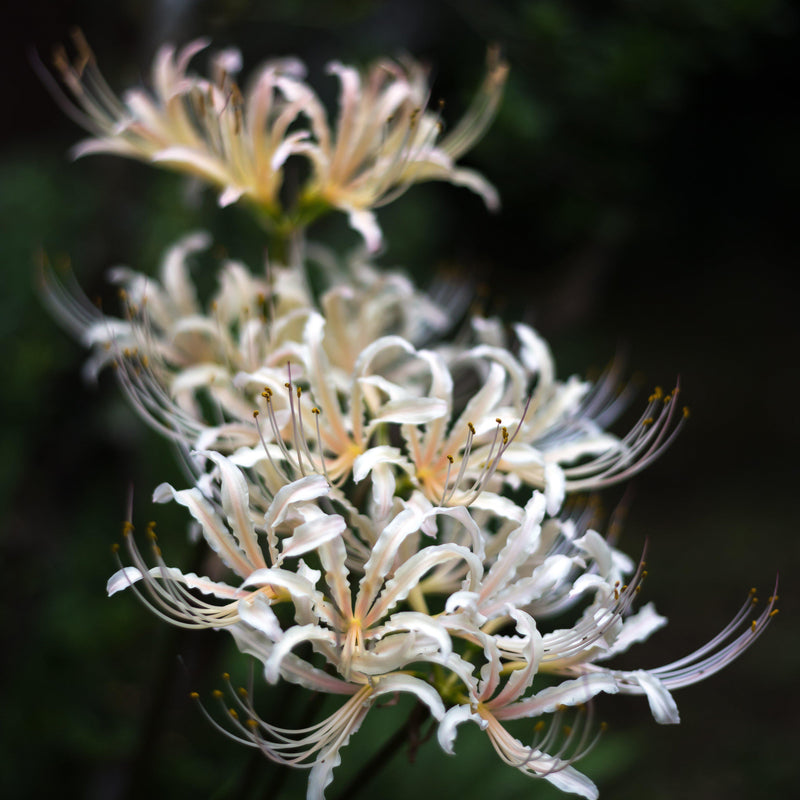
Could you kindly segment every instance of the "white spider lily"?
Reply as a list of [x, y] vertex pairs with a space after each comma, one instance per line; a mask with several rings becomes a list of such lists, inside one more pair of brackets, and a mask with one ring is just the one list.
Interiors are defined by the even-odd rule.
[[[111, 276], [124, 287], [127, 320], [106, 317], [51, 278], [47, 298], [65, 324], [93, 347], [92, 372], [112, 360], [135, 407], [152, 426], [190, 446], [231, 452], [245, 445], [254, 452], [236, 455], [250, 466], [260, 458], [288, 481], [316, 471], [336, 484], [369, 479], [377, 516], [388, 517], [395, 494], [419, 489], [434, 504], [445, 506], [496, 503], [505, 486], [543, 489], [549, 514], [557, 514], [566, 494], [603, 487], [630, 477], [658, 457], [675, 437], [685, 418], [672, 395], [654, 392], [638, 423], [621, 439], [604, 430], [626, 401], [614, 394], [619, 378], [614, 368], [594, 386], [575, 378], [558, 382], [548, 346], [528, 326], [515, 326], [519, 355], [513, 356], [497, 322], [473, 319], [473, 339], [466, 345], [419, 349], [405, 336], [447, 326], [448, 317], [398, 274], [379, 275], [359, 264], [355, 286], [333, 285], [316, 304], [299, 276], [299, 269], [273, 269], [270, 278], [252, 276], [238, 262], [225, 263], [219, 277], [220, 288], [206, 313], [198, 303], [186, 260], [209, 243], [202, 234], [192, 234], [167, 252], [158, 281], [118, 267]], [[264, 424], [252, 423], [254, 409], [263, 414]], [[460, 387], [476, 382], [479, 388], [469, 395]], [[209, 398], [216, 415], [208, 418]]]
[[337, 76], [341, 86], [338, 120], [334, 132], [329, 125], [324, 109], [315, 97], [305, 104], [304, 113], [308, 115], [314, 136], [301, 144], [300, 149], [311, 159], [314, 175], [305, 190], [305, 202], [311, 206], [321, 201], [347, 212], [351, 226], [363, 236], [369, 250], [374, 252], [381, 246], [381, 233], [372, 209], [392, 201], [415, 183], [431, 180], [442, 180], [469, 188], [481, 195], [490, 209], [496, 209], [500, 203], [495, 189], [475, 171], [455, 166], [455, 161], [481, 137], [494, 116], [508, 71], [507, 66], [493, 49], [489, 57], [487, 75], [470, 109], [452, 132], [440, 138], [442, 127], [439, 112], [428, 111], [429, 93], [426, 71], [410, 58], [401, 62], [379, 61], [365, 75], [338, 62], [329, 64], [329, 72]]
[[[67, 113], [93, 135], [73, 148], [76, 157], [98, 152], [126, 156], [200, 178], [218, 188], [221, 207], [245, 199], [278, 229], [306, 224], [331, 207], [344, 211], [371, 251], [380, 248], [381, 233], [371, 209], [394, 200], [413, 184], [436, 179], [463, 186], [481, 195], [490, 209], [499, 207], [497, 192], [480, 174], [455, 163], [483, 134], [495, 115], [509, 67], [491, 50], [487, 74], [470, 108], [450, 133], [442, 137], [440, 115], [427, 110], [429, 95], [426, 72], [417, 62], [378, 62], [363, 78], [357, 70], [334, 61], [328, 68], [341, 82], [340, 110], [335, 132], [330, 129], [323, 106], [312, 89], [302, 81], [305, 69], [297, 59], [276, 60], [262, 67], [243, 94], [234, 78], [241, 67], [241, 54], [232, 48], [214, 56], [211, 80], [187, 72], [191, 59], [210, 44], [202, 38], [177, 51], [171, 45], [160, 48], [152, 66], [152, 92], [132, 88], [121, 99], [108, 87], [81, 32], [73, 36], [78, 55], [72, 63], [62, 49], [56, 53], [56, 66], [75, 103], [66, 99], [45, 70], [42, 75]], [[279, 197], [285, 162], [293, 155], [309, 159], [313, 174], [294, 206], [287, 214]], [[300, 125], [299, 115], [307, 117], [310, 128]]]
[[282, 167], [308, 133], [289, 130], [302, 109], [303, 98], [287, 99], [284, 85], [294, 85], [303, 72], [302, 64], [292, 58], [268, 63], [253, 80], [250, 88], [244, 95], [233, 80], [242, 60], [236, 50], [223, 51], [214, 58], [214, 78], [210, 80], [186, 73], [191, 59], [210, 44], [202, 38], [177, 51], [171, 46], [161, 47], [154, 60], [152, 70], [152, 93], [137, 88], [127, 92], [121, 100], [109, 88], [97, 67], [94, 55], [79, 31], [74, 37], [78, 55], [72, 63], [63, 51], [57, 52], [56, 65], [77, 106], [61, 97], [68, 113], [93, 135], [72, 150], [76, 157], [94, 153], [109, 153], [133, 158], [201, 178], [220, 189], [219, 204], [224, 206], [244, 198], [274, 217], [279, 215], [278, 193], [282, 183]]

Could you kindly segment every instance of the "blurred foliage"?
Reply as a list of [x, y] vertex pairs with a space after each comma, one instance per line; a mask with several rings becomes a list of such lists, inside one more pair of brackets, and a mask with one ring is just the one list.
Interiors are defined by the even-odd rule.
[[[270, 55], [299, 54], [327, 102], [335, 101], [336, 83], [323, 69], [331, 57], [364, 64], [381, 55], [411, 52], [431, 63], [446, 122], [457, 119], [480, 79], [487, 43], [499, 42], [513, 67], [504, 103], [493, 129], [468, 160], [498, 185], [505, 209], [493, 218], [470, 193], [439, 185], [418, 186], [379, 214], [389, 246], [382, 260], [426, 278], [438, 267], [458, 268], [491, 286], [488, 310], [529, 317], [552, 341], [562, 375], [606, 360], [624, 339], [634, 367], [646, 367], [651, 381], [682, 375], [695, 420], [669, 455], [639, 480], [623, 546], [634, 553], [648, 536], [653, 568], [645, 593], [678, 622], [637, 653], [635, 663], [650, 666], [689, 651], [725, 623], [749, 585], [799, 566], [794, 459], [800, 437], [787, 400], [797, 392], [798, 333], [793, 275], [800, 252], [794, 228], [800, 126], [797, 9], [789, 0], [533, 0], [425, 2], [421, 0], [226, 0], [102, 3], [98, 0], [16, 3], [5, 28], [6, 106], [16, 112], [4, 125], [0, 177], [4, 290], [0, 295], [4, 358], [0, 440], [5, 698], [1, 718], [3, 788], [9, 797], [129, 798], [163, 796], [276, 797], [277, 772], [210, 729], [187, 699], [188, 689], [210, 690], [221, 669], [244, 669], [213, 634], [181, 636], [152, 618], [129, 597], [104, 598], [104, 582], [115, 566], [108, 552], [134, 486], [135, 520], [151, 518], [150, 489], [163, 480], [181, 481], [169, 449], [132, 416], [107, 375], [97, 390], [80, 381], [81, 348], [59, 333], [35, 293], [35, 264], [43, 251], [54, 264], [69, 258], [88, 293], [115, 307], [101, 272], [117, 262], [155, 272], [164, 248], [190, 228], [212, 229], [220, 250], [256, 266], [263, 257], [262, 233], [242, 209], [217, 210], [214, 196], [165, 173], [105, 157], [69, 163], [65, 151], [81, 134], [62, 116], [28, 67], [27, 46], [46, 56], [76, 22], [84, 29], [112, 86], [122, 88], [144, 76], [159, 43], [210, 34], [216, 46], [239, 45], [248, 69]], [[640, 796], [705, 800], [784, 796], [798, 777], [788, 703], [800, 658], [783, 613], [753, 653], [712, 681], [678, 696], [685, 723], [679, 730], [655, 727], [642, 700], [611, 698], [599, 707], [613, 728], [581, 766], [616, 800]], [[415, 765], [399, 754], [373, 786], [385, 797], [557, 796], [555, 791], [501, 766], [481, 732], [465, 726], [457, 741], [458, 758], [445, 759], [434, 742], [421, 747]], [[364, 761], [406, 719], [404, 706], [371, 715], [348, 749], [330, 795], [336, 798]], [[181, 513], [159, 506], [156, 515], [174, 561], [194, 559]], [[311, 234], [346, 249], [358, 242], [341, 217], [321, 221]], [[264, 692], [264, 701], [292, 725], [302, 718], [306, 700]], [[305, 774], [297, 773], [284, 784], [284, 797], [301, 796]], [[783, 612], [797, 605], [790, 591]]]

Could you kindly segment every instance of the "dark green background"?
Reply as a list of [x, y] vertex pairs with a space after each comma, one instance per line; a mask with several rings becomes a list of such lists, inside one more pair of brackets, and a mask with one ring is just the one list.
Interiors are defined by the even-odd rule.
[[[161, 797], [276, 798], [276, 774], [210, 729], [185, 697], [191, 687], [207, 692], [222, 669], [247, 672], [219, 635], [176, 635], [126, 597], [104, 598], [104, 582], [115, 566], [109, 554], [133, 486], [137, 520], [158, 519], [172, 561], [189, 564], [181, 514], [147, 501], [161, 480], [180, 480], [168, 449], [131, 416], [108, 375], [96, 390], [79, 379], [84, 353], [51, 322], [34, 292], [34, 254], [43, 247], [54, 262], [69, 256], [89, 294], [107, 293], [101, 273], [118, 262], [152, 272], [165, 246], [195, 227], [211, 228], [224, 251], [258, 265], [263, 247], [259, 232], [241, 209], [216, 210], [212, 193], [188, 197], [182, 179], [104, 156], [71, 163], [66, 151], [82, 134], [61, 115], [28, 66], [30, 48], [45, 58], [76, 22], [84, 29], [113, 87], [137, 83], [160, 42], [210, 34], [217, 46], [239, 44], [247, 68], [272, 55], [297, 54], [308, 62], [312, 82], [332, 101], [337, 85], [322, 70], [331, 57], [364, 64], [378, 56], [410, 52], [434, 65], [434, 98], [445, 98], [445, 121], [455, 121], [481, 77], [486, 43], [500, 42], [513, 68], [502, 109], [490, 135], [465, 159], [497, 184], [505, 208], [493, 218], [469, 192], [441, 185], [419, 186], [379, 214], [388, 244], [382, 263], [403, 266], [423, 280], [437, 269], [455, 267], [490, 287], [490, 309], [532, 323], [551, 340], [561, 376], [601, 366], [619, 350], [649, 387], [680, 380], [693, 417], [673, 449], [636, 480], [621, 546], [636, 555], [647, 538], [650, 575], [644, 592], [672, 622], [622, 665], [654, 667], [696, 648], [726, 623], [753, 584], [767, 590], [781, 570], [781, 613], [757, 646], [722, 674], [676, 695], [684, 722], [675, 729], [655, 725], [642, 698], [606, 698], [598, 706], [611, 728], [582, 766], [600, 785], [602, 797], [704, 800], [787, 797], [798, 784], [797, 725], [798, 424], [797, 211], [800, 68], [797, 7], [786, 0], [668, 0], [465, 2], [298, 0], [294, 2], [200, 2], [169, 21], [163, 3], [20, 2], [4, 14], [2, 155], [0, 161], [3, 368], [0, 479], [2, 600], [0, 789], [6, 797]], [[501, 765], [477, 728], [463, 728], [452, 759], [428, 742], [412, 766], [401, 753], [370, 788], [384, 797], [552, 797], [558, 793]], [[379, 710], [348, 747], [329, 798], [337, 798], [361, 764], [406, 717], [403, 708]], [[311, 233], [347, 248], [357, 242], [340, 217]], [[301, 694], [274, 711], [297, 724], [306, 703]], [[303, 797], [303, 774], [286, 782], [283, 797]]]

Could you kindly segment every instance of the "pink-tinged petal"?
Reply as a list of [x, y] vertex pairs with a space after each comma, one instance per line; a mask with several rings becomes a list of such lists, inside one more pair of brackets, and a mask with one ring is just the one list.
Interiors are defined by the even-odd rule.
[[[285, 679], [312, 691], [341, 695], [351, 695], [356, 693], [360, 687], [330, 675], [310, 665], [293, 655], [284, 656], [282, 664], [282, 674]], [[260, 632], [241, 623], [237, 623], [227, 628], [232, 634], [240, 651], [252, 656], [263, 663], [268, 659], [274, 646], [273, 642]]]
[[495, 593], [501, 590], [516, 577], [517, 570], [535, 550], [541, 533], [541, 525], [545, 512], [545, 497], [540, 493], [535, 491], [526, 505], [524, 522], [519, 527], [510, 533], [503, 549], [498, 556], [482, 583], [480, 595], [483, 602], [491, 601]]
[[449, 635], [444, 627], [433, 618], [427, 615], [412, 611], [394, 613], [389, 620], [383, 624], [383, 628], [386, 632], [405, 631], [411, 631], [422, 634], [436, 642], [443, 657], [447, 658], [452, 651], [452, 643]]
[[626, 683], [634, 683], [638, 685], [646, 696], [654, 719], [661, 724], [678, 724], [680, 720], [679, 712], [676, 704], [669, 691], [660, 680], [650, 673], [644, 670], [635, 671], [622, 673]]
[[219, 158], [199, 150], [184, 146], [175, 145], [155, 152], [150, 159], [153, 163], [163, 166], [179, 167], [209, 180], [222, 186], [226, 186], [230, 179], [230, 174]]
[[379, 679], [372, 691], [373, 697], [400, 692], [413, 694], [429, 708], [432, 718], [440, 722], [445, 714], [445, 709], [441, 698], [437, 691], [429, 684], [424, 681], [406, 674], [391, 674]]
[[292, 504], [299, 502], [307, 502], [328, 494], [330, 487], [326, 479], [319, 475], [310, 475], [288, 484], [280, 489], [271, 503], [265, 515], [264, 524], [265, 528], [274, 528], [284, 521], [291, 510]]
[[520, 358], [527, 369], [533, 374], [538, 376], [537, 393], [547, 389], [552, 385], [555, 379], [555, 369], [552, 354], [548, 345], [533, 329], [526, 325], [519, 323], [514, 325], [514, 330], [521, 344]]
[[295, 557], [316, 549], [322, 545], [340, 536], [347, 526], [344, 518], [339, 515], [333, 515], [321, 514], [318, 518], [310, 520], [294, 528], [292, 535], [283, 540], [281, 558]]
[[344, 541], [339, 537], [323, 544], [319, 549], [319, 557], [325, 572], [325, 580], [329, 588], [331, 597], [339, 613], [345, 617], [352, 616], [352, 598], [350, 586], [350, 574], [346, 564], [347, 558], [347, 553]]
[[481, 197], [489, 211], [496, 212], [500, 210], [500, 199], [499, 194], [494, 186], [476, 171], [464, 168], [457, 168], [449, 171], [445, 179], [454, 185], [461, 186], [469, 189]]
[[380, 250], [382, 243], [382, 233], [374, 213], [368, 210], [344, 209], [348, 211], [348, 220], [351, 227], [362, 236], [369, 252], [374, 254]]
[[385, 588], [363, 619], [363, 626], [368, 626], [374, 624], [393, 608], [396, 604], [405, 600], [409, 593], [420, 581], [426, 573], [438, 565], [452, 561], [463, 561], [467, 569], [467, 588], [474, 590], [479, 584], [483, 570], [481, 560], [465, 547], [451, 544], [426, 547], [404, 562], [395, 572], [393, 577], [386, 583]]
[[465, 507], [461, 506], [453, 507], [440, 507], [432, 508], [428, 513], [429, 518], [435, 518], [441, 516], [450, 518], [456, 520], [464, 529], [468, 534], [471, 544], [471, 548], [476, 557], [482, 561], [485, 559], [484, 536], [479, 526]]
[[134, 567], [128, 566], [119, 570], [108, 580], [106, 589], [109, 597], [116, 593], [129, 587], [134, 583], [142, 579], [143, 575], [139, 569]]
[[276, 684], [280, 678], [282, 661], [291, 651], [294, 647], [303, 642], [319, 642], [336, 645], [336, 638], [333, 631], [324, 629], [316, 625], [304, 625], [302, 626], [295, 626], [286, 631], [280, 640], [276, 643], [265, 664], [264, 669], [265, 679], [272, 684]]
[[246, 479], [240, 469], [224, 456], [213, 451], [200, 451], [200, 454], [213, 461], [219, 471], [222, 503], [229, 526], [238, 540], [239, 544], [253, 565], [258, 568], [266, 566], [261, 548], [258, 542], [250, 510], [250, 497]]
[[237, 611], [242, 622], [263, 633], [272, 641], [276, 641], [282, 637], [283, 632], [279, 620], [270, 606], [269, 600], [262, 594], [255, 594], [239, 602]]
[[69, 152], [70, 157], [75, 160], [87, 155], [98, 154], [105, 154], [118, 155], [138, 158], [142, 157], [140, 148], [124, 139], [108, 137], [102, 137], [83, 140], [72, 147]]
[[241, 186], [227, 186], [220, 194], [217, 201], [220, 208], [225, 208], [238, 202], [247, 190]]
[[481, 612], [489, 617], [494, 617], [503, 613], [506, 607], [524, 607], [544, 597], [565, 581], [576, 565], [575, 559], [562, 554], [554, 554], [546, 559], [542, 564], [535, 568], [529, 577], [518, 579], [504, 589], [480, 605]]
[[386, 576], [393, 567], [397, 551], [405, 538], [419, 530], [424, 516], [419, 509], [408, 507], [399, 513], [381, 532], [364, 567], [364, 574], [359, 584], [359, 590], [354, 614], [362, 619], [381, 587]]
[[655, 632], [667, 624], [667, 619], [656, 612], [654, 604], [649, 602], [636, 613], [626, 618], [623, 622], [622, 627], [608, 651], [594, 657], [592, 661], [600, 661], [628, 650], [632, 645], [645, 641]]
[[484, 731], [489, 723], [473, 711], [469, 705], [459, 705], [451, 708], [446, 712], [437, 729], [437, 738], [440, 746], [444, 752], [450, 755], [456, 755], [453, 746], [458, 726], [467, 721], [475, 722]]
[[588, 777], [572, 767], [568, 766], [557, 771], [543, 774], [542, 777], [561, 791], [579, 795], [589, 800], [598, 800], [599, 794], [597, 787]]
[[286, 160], [294, 154], [303, 152], [303, 148], [298, 146], [299, 144], [307, 139], [309, 135], [307, 131], [298, 131], [285, 138], [275, 150], [271, 158], [270, 163], [271, 168], [275, 171], [281, 169]]
[[447, 405], [445, 401], [434, 398], [421, 397], [423, 398], [409, 398], [402, 400], [390, 401], [381, 406], [378, 412], [371, 420], [370, 428], [380, 423], [412, 424], [416, 425], [423, 424], [444, 416], [447, 412]]
[[493, 709], [494, 716], [499, 720], [508, 720], [535, 717], [556, 711], [559, 706], [577, 706], [587, 702], [599, 693], [616, 694], [621, 690], [619, 684], [610, 674], [597, 672], [544, 689], [531, 697], [519, 701], [502, 708]]
[[564, 472], [558, 464], [553, 463], [549, 463], [545, 465], [544, 474], [544, 491], [546, 499], [546, 505], [547, 511], [550, 516], [554, 516], [558, 513], [562, 506], [566, 495], [566, 481]]
[[238, 543], [222, 523], [214, 508], [197, 488], [177, 491], [170, 484], [164, 483], [157, 487], [152, 500], [157, 503], [164, 503], [172, 499], [188, 509], [191, 515], [200, 525], [207, 543], [226, 565], [243, 578], [252, 572], [253, 566], [241, 550]]
[[206, 594], [223, 599], [234, 599], [246, 597], [249, 593], [219, 581], [215, 581], [207, 577], [200, 577], [194, 573], [183, 573], [178, 568], [152, 567], [144, 576], [138, 568], [129, 566], [117, 571], [108, 581], [107, 590], [109, 596], [127, 588], [145, 577], [158, 580], [168, 580], [183, 584], [189, 588], [196, 589]]
[[391, 464], [399, 466], [407, 472], [412, 473], [414, 468], [399, 448], [386, 445], [380, 445], [368, 449], [354, 460], [352, 469], [354, 482], [358, 483], [362, 480], [379, 464]]

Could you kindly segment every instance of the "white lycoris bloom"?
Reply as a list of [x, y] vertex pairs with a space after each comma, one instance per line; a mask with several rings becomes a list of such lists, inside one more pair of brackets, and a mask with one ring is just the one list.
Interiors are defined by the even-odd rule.
[[430, 93], [426, 70], [409, 58], [401, 62], [379, 61], [366, 74], [337, 62], [330, 64], [328, 70], [339, 78], [341, 89], [336, 129], [331, 131], [324, 108], [313, 95], [303, 109], [310, 119], [314, 136], [299, 147], [312, 161], [314, 175], [305, 192], [310, 203], [322, 201], [348, 212], [351, 225], [363, 235], [369, 249], [375, 251], [381, 244], [381, 233], [371, 209], [395, 199], [414, 183], [431, 180], [442, 180], [467, 187], [481, 195], [490, 209], [499, 207], [498, 193], [482, 176], [472, 170], [457, 167], [455, 161], [481, 138], [495, 114], [509, 69], [493, 49], [489, 54], [487, 75], [471, 107], [454, 130], [443, 136], [440, 114], [427, 109]]
[[246, 197], [268, 214], [277, 215], [283, 165], [307, 133], [290, 129], [302, 108], [302, 102], [287, 100], [283, 87], [297, 81], [304, 71], [299, 61], [290, 58], [268, 63], [255, 78], [245, 97], [233, 80], [240, 67], [240, 56], [234, 49], [221, 52], [214, 59], [212, 81], [186, 72], [193, 57], [208, 46], [208, 41], [200, 39], [177, 51], [171, 45], [160, 48], [152, 66], [152, 92], [132, 88], [120, 99], [109, 89], [83, 36], [76, 31], [77, 60], [70, 62], [64, 51], [57, 52], [56, 65], [78, 106], [67, 106], [68, 113], [93, 136], [77, 145], [73, 152], [76, 157], [94, 153], [109, 153], [134, 158], [201, 178], [220, 189], [219, 203], [224, 206]]
[[[111, 271], [124, 305], [121, 318], [106, 315], [44, 268], [44, 297], [60, 320], [92, 350], [88, 374], [113, 364], [127, 396], [143, 419], [178, 445], [191, 487], [158, 486], [153, 500], [183, 505], [209, 549], [201, 576], [167, 563], [150, 523], [151, 557], [144, 556], [129, 520], [123, 529], [126, 557], [108, 583], [108, 594], [131, 590], [162, 618], [181, 627], [229, 631], [240, 650], [261, 662], [265, 680], [343, 698], [338, 709], [316, 724], [291, 731], [263, 719], [244, 686], [215, 692], [222, 714], [200, 707], [219, 730], [282, 765], [309, 768], [308, 799], [322, 800], [345, 746], [371, 710], [402, 693], [416, 697], [415, 712], [431, 717], [443, 751], [453, 753], [458, 726], [471, 721], [483, 729], [503, 763], [585, 798], [597, 798], [596, 786], [572, 766], [597, 741], [591, 702], [599, 693], [642, 695], [661, 724], [679, 721], [671, 691], [717, 673], [752, 644], [777, 612], [774, 593], [756, 616], [754, 591], [728, 626], [695, 653], [653, 670], [621, 670], [605, 663], [666, 624], [651, 604], [633, 610], [647, 572], [600, 535], [591, 503], [579, 495], [625, 480], [652, 462], [667, 448], [686, 418], [673, 392], [653, 391], [638, 422], [621, 438], [606, 430], [627, 402], [614, 366], [598, 382], [558, 378], [548, 345], [526, 324], [507, 332], [498, 320], [465, 315], [465, 288], [425, 295], [405, 276], [356, 259], [342, 268], [329, 252], [302, 244], [301, 230], [324, 209], [342, 209], [373, 251], [381, 242], [373, 210], [422, 180], [444, 180], [469, 187], [494, 207], [495, 191], [483, 178], [455, 162], [482, 135], [494, 115], [507, 69], [494, 57], [476, 100], [453, 131], [445, 135], [429, 103], [426, 73], [415, 62], [380, 62], [365, 74], [335, 62], [329, 69], [341, 83], [340, 111], [333, 127], [296, 61], [269, 62], [243, 94], [234, 81], [241, 59], [233, 49], [216, 56], [211, 81], [187, 73], [190, 60], [207, 43], [161, 49], [153, 67], [153, 93], [134, 89], [120, 101], [105, 84], [80, 36], [78, 64], [59, 56], [59, 68], [79, 107], [67, 108], [94, 135], [75, 151], [119, 153], [199, 176], [219, 188], [221, 205], [243, 199], [256, 206], [291, 252], [290, 263], [254, 274], [235, 260], [222, 264], [210, 303], [200, 298], [191, 275], [191, 259], [209, 246], [209, 236], [194, 232], [168, 250], [156, 279], [123, 267]], [[292, 156], [309, 160], [309, 179], [287, 212], [281, 206], [283, 169]], [[522, 742], [505, 725], [532, 719], [531, 739]]]
[[[177, 502], [188, 509], [212, 550], [236, 578], [231, 582], [184, 573], [166, 564], [150, 527], [154, 564], [148, 567], [127, 525], [124, 538], [132, 565], [123, 567], [109, 580], [109, 594], [131, 587], [162, 617], [184, 627], [209, 627], [229, 629], [241, 649], [262, 661], [267, 682], [289, 681], [311, 690], [350, 698], [319, 725], [295, 731], [275, 727], [261, 718], [244, 690], [229, 692], [236, 708], [223, 712], [222, 725], [233, 738], [260, 749], [273, 761], [311, 767], [308, 798], [322, 798], [344, 746], [378, 697], [390, 692], [412, 692], [439, 723], [439, 742], [452, 753], [457, 725], [471, 720], [484, 729], [504, 763], [590, 799], [598, 795], [593, 783], [571, 767], [596, 741], [591, 716], [579, 708], [599, 693], [645, 694], [657, 721], [666, 723], [679, 721], [670, 690], [694, 683], [721, 669], [757, 639], [774, 613], [774, 596], [756, 619], [751, 620], [752, 596], [727, 628], [694, 654], [655, 670], [620, 671], [598, 664], [646, 638], [666, 622], [650, 605], [630, 613], [644, 574], [594, 530], [584, 528], [589, 518], [584, 512], [562, 519], [547, 517], [545, 496], [535, 491], [524, 508], [507, 501], [500, 512], [461, 507], [437, 508], [416, 491], [407, 501], [397, 497], [386, 523], [360, 512], [347, 494], [316, 473], [285, 484], [276, 474], [237, 467], [233, 460], [210, 450], [194, 456], [210, 466], [191, 489], [157, 488], [155, 500]], [[523, 744], [504, 728], [505, 721], [536, 719], [532, 743]], [[573, 627], [544, 631], [547, 620], [577, 604], [582, 608]], [[576, 708], [573, 732], [562, 737], [559, 721], [567, 708]], [[557, 717], [545, 734], [539, 722], [552, 713]], [[292, 651], [306, 642], [312, 654], [300, 657]], [[281, 604], [291, 607], [290, 621], [275, 612]]]
[[267, 62], [242, 92], [235, 80], [241, 66], [241, 53], [230, 48], [213, 57], [211, 80], [188, 72], [190, 60], [210, 43], [201, 38], [178, 50], [166, 45], [157, 52], [152, 69], [152, 90], [131, 89], [119, 99], [106, 83], [83, 36], [76, 31], [77, 58], [72, 63], [62, 49], [56, 55], [56, 67], [77, 105], [56, 94], [69, 115], [93, 135], [74, 148], [75, 157], [100, 152], [126, 156], [201, 178], [219, 189], [221, 206], [243, 200], [258, 208], [268, 222], [280, 226], [286, 223], [279, 195], [287, 159], [296, 155], [309, 160], [312, 176], [289, 211], [296, 225], [303, 225], [332, 207], [347, 213], [351, 226], [361, 234], [372, 252], [381, 246], [381, 233], [371, 209], [390, 202], [414, 184], [437, 179], [469, 188], [482, 196], [491, 210], [499, 206], [496, 190], [477, 172], [456, 165], [456, 160], [480, 139], [494, 117], [509, 68], [493, 49], [489, 54], [487, 74], [470, 108], [452, 131], [442, 136], [441, 114], [427, 109], [430, 92], [425, 68], [412, 60], [378, 62], [365, 74], [335, 61], [328, 68], [342, 83], [337, 125], [332, 131], [318, 96], [303, 80], [305, 68], [296, 58]]
[[[492, 507], [503, 502], [503, 488], [524, 486], [544, 490], [549, 512], [557, 513], [566, 493], [599, 488], [623, 480], [646, 466], [667, 447], [685, 418], [672, 395], [653, 393], [640, 419], [622, 439], [604, 430], [623, 405], [616, 393], [614, 372], [594, 386], [575, 377], [559, 382], [547, 344], [528, 326], [516, 325], [516, 356], [497, 321], [473, 318], [471, 335], [458, 346], [437, 343], [438, 335], [455, 322], [447, 310], [419, 292], [405, 277], [357, 263], [351, 284], [335, 283], [316, 302], [300, 277], [300, 268], [277, 268], [258, 278], [236, 261], [224, 264], [218, 276], [219, 289], [206, 311], [198, 300], [186, 258], [209, 244], [206, 236], [196, 233], [180, 241], [164, 258], [159, 281], [120, 267], [111, 273], [125, 297], [126, 320], [106, 316], [52, 279], [47, 297], [59, 317], [94, 349], [91, 371], [115, 361], [123, 384], [138, 411], [158, 429], [194, 447], [230, 452], [248, 447], [236, 457], [243, 464], [265, 459], [289, 480], [316, 471], [337, 485], [369, 479], [375, 514], [387, 514], [395, 493], [422, 492], [433, 505]], [[205, 398], [212, 399], [215, 419], [207, 419]]]

